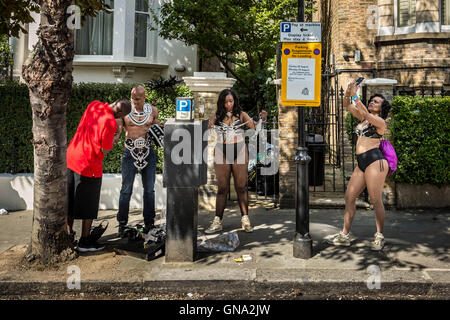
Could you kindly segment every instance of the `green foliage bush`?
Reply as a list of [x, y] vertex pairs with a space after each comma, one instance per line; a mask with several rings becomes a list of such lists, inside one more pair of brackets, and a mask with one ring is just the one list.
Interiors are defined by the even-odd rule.
[[355, 130], [355, 128], [359, 121], [349, 112], [348, 111], [345, 117], [345, 133], [346, 133], [349, 140], [350, 141], [352, 141], [352, 137]]
[[33, 137], [32, 132], [32, 114], [29, 99], [28, 88], [23, 84], [18, 84], [14, 82], [8, 82], [0, 86], [0, 172], [4, 173], [29, 172], [33, 172], [33, 147], [31, 141]]
[[274, 66], [275, 62], [273, 60], [270, 65], [254, 73], [250, 72], [248, 68], [237, 66], [235, 72], [241, 79], [245, 79], [245, 81], [252, 84], [252, 93], [257, 95], [259, 97], [257, 106], [255, 103], [254, 95], [249, 95], [248, 90], [237, 82], [235, 84], [233, 88], [236, 92], [239, 98], [240, 105], [243, 110], [248, 113], [251, 117], [257, 115], [258, 111], [265, 110], [268, 114], [269, 123], [271, 124], [273, 117], [278, 117], [278, 109], [276, 93], [276, 86], [272, 83], [275, 76]]
[[[29, 173], [34, 171], [33, 167], [32, 124], [32, 116], [29, 98], [28, 89], [25, 84], [14, 82], [10, 82], [0, 85], [0, 147], [2, 151], [0, 155], [0, 172], [9, 173]], [[73, 85], [67, 108], [67, 138], [69, 143], [75, 133], [81, 118], [88, 104], [94, 100], [111, 103], [120, 98], [130, 98], [130, 94], [133, 84], [84, 83], [74, 84]], [[147, 88], [146, 100], [155, 105], [159, 111], [159, 119], [162, 124], [165, 118], [174, 117], [175, 113], [175, 98], [179, 96], [188, 96], [192, 94], [187, 86], [178, 86], [153, 90]], [[122, 133], [120, 141], [105, 158], [103, 165], [105, 173], [121, 173], [121, 158], [124, 146], [124, 133]], [[157, 170], [162, 170], [162, 150], [158, 150], [159, 158]]]
[[421, 184], [445, 185], [449, 184], [450, 166], [450, 155], [448, 151], [450, 146], [450, 97], [443, 97], [427, 98], [404, 96], [398, 96], [393, 98], [392, 108], [391, 137], [391, 141], [396, 151], [398, 159], [398, 168], [393, 179], [398, 183]]
[[[146, 84], [146, 100], [158, 108], [158, 117], [161, 124], [163, 125], [164, 119], [173, 118], [175, 117], [176, 104], [176, 97], [186, 97], [193, 96], [192, 93], [188, 87], [184, 85], [180, 86], [173, 86], [163, 87], [152, 89]], [[156, 167], [157, 172], [162, 172], [163, 164], [163, 148], [157, 148], [158, 158], [157, 169]]]

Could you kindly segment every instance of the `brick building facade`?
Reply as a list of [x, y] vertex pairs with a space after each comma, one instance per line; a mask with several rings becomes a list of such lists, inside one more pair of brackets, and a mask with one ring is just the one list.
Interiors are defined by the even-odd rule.
[[[398, 86], [450, 86], [450, 30], [449, 13], [450, 1], [446, 0], [364, 0], [360, 1], [340, 0], [320, 0], [329, 2], [331, 6], [330, 41], [328, 54], [332, 69], [339, 73], [339, 86], [345, 88], [349, 80], [355, 78], [355, 73], [368, 78], [386, 78], [398, 80]], [[320, 19], [320, 11], [315, 18]]]

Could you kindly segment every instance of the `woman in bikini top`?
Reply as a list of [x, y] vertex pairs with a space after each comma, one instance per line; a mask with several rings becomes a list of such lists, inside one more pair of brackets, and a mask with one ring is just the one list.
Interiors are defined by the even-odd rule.
[[[222, 220], [229, 188], [231, 174], [233, 174], [234, 185], [238, 197], [238, 201], [241, 212], [241, 216], [242, 228], [247, 232], [252, 232], [253, 230], [248, 217], [248, 197], [247, 188], [248, 166], [248, 151], [245, 144], [244, 133], [244, 125], [252, 129], [256, 129], [256, 123], [251, 119], [247, 113], [241, 110], [237, 95], [231, 90], [225, 89], [219, 95], [216, 114], [211, 117], [209, 123], [209, 128], [216, 128], [217, 132], [217, 143], [215, 149], [214, 164], [218, 188], [216, 199], [216, 212], [215, 217], [210, 227], [204, 231], [209, 234], [222, 231]], [[263, 109], [260, 114], [263, 120], [267, 119], [267, 114]]]

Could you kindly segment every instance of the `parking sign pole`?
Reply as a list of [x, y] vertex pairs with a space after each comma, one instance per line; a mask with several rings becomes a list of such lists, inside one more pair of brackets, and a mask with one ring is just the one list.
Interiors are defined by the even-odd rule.
[[[296, 232], [293, 244], [293, 256], [296, 258], [307, 259], [312, 257], [312, 240], [309, 231], [309, 202], [308, 169], [308, 165], [311, 160], [310, 156], [307, 153], [307, 149], [305, 145], [305, 116], [304, 107], [298, 107], [298, 130], [299, 144], [295, 158], [296, 168], [295, 208], [296, 216]], [[304, 0], [298, 0], [298, 13], [297, 22], [304, 22]]]

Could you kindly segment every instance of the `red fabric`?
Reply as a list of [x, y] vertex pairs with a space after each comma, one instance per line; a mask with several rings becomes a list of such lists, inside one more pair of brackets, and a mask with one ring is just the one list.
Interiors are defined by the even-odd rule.
[[89, 104], [81, 119], [80, 123], [74, 136], [71, 141], [67, 150], [67, 167], [73, 171], [83, 176], [90, 177], [102, 177], [103, 170], [102, 163], [104, 155], [100, 148], [107, 150], [112, 149], [113, 145], [113, 138], [117, 128], [117, 124], [114, 117], [114, 113], [111, 107], [106, 103], [102, 103], [96, 100]]

